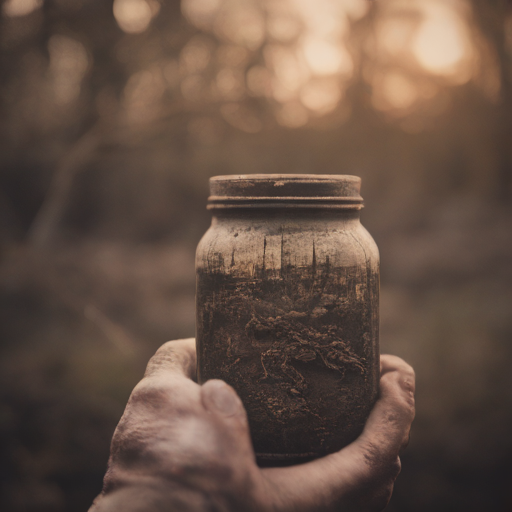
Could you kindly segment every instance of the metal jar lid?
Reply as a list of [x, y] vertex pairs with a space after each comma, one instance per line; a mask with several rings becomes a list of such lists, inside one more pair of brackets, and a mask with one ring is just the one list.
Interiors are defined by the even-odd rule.
[[349, 209], [358, 210], [363, 207], [363, 199], [360, 195], [361, 180], [358, 176], [343, 175], [285, 174], [255, 174], [251, 175], [233, 175], [217, 176], [210, 178], [210, 196], [208, 200], [208, 209], [261, 208], [308, 208]]

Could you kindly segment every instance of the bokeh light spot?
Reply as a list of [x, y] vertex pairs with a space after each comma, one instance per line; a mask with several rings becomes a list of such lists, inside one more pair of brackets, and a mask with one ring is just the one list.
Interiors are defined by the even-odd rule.
[[338, 80], [334, 79], [314, 79], [307, 83], [302, 89], [300, 93], [300, 99], [303, 105], [317, 114], [325, 114], [333, 110], [339, 102], [342, 96], [342, 92]]
[[401, 17], [399, 18], [393, 18], [389, 19], [385, 18], [377, 24], [376, 32], [379, 48], [388, 53], [388, 55], [395, 56], [402, 54], [410, 49], [411, 40], [415, 32], [415, 25], [408, 20]]
[[298, 59], [296, 53], [289, 46], [275, 45], [268, 45], [265, 50], [265, 60], [267, 64], [273, 71], [274, 76], [272, 82], [273, 95], [276, 100], [281, 101], [287, 101], [296, 95], [297, 92], [305, 82], [309, 79], [310, 75], [308, 67]]
[[44, 0], [6, 0], [2, 6], [2, 12], [5, 16], [10, 17], [16, 17], [23, 16], [27, 15], [31, 13], [42, 6]]
[[385, 99], [389, 104], [392, 107], [396, 109], [405, 109], [411, 106], [418, 99], [418, 92], [413, 82], [401, 73], [397, 72], [390, 72], [384, 76], [382, 83], [382, 92]]
[[208, 65], [210, 61], [212, 53], [212, 48], [208, 41], [200, 36], [196, 36], [189, 41], [182, 49], [180, 55], [180, 67], [183, 74], [197, 73], [203, 71]]
[[189, 21], [191, 23], [199, 28], [209, 28], [220, 6], [222, 0], [182, 0], [181, 5], [181, 9], [183, 14]]
[[313, 37], [306, 37], [303, 42], [303, 49], [305, 58], [308, 65], [313, 73], [319, 75], [328, 75], [340, 73], [349, 74], [352, 70], [352, 60], [344, 48], [341, 44], [334, 44], [322, 39]]
[[155, 0], [114, 0], [113, 9], [114, 16], [120, 28], [125, 32], [133, 34], [144, 32], [148, 27], [152, 19], [159, 12], [160, 4]]
[[455, 72], [457, 67], [466, 56], [467, 51], [466, 38], [460, 22], [449, 10], [444, 8], [440, 9], [435, 8], [429, 10], [426, 18], [421, 25], [413, 41], [412, 48], [414, 54], [420, 64], [429, 72], [439, 74], [451, 74]]
[[218, 91], [223, 98], [233, 101], [238, 100], [244, 95], [245, 86], [244, 75], [240, 72], [235, 71], [231, 68], [224, 68], [219, 71], [216, 77], [216, 86]]
[[376, 109], [400, 116], [406, 114], [413, 105], [418, 101], [420, 94], [419, 88], [410, 78], [400, 71], [396, 70], [392, 71], [388, 71], [376, 77], [374, 83], [374, 93], [372, 99], [373, 105]]

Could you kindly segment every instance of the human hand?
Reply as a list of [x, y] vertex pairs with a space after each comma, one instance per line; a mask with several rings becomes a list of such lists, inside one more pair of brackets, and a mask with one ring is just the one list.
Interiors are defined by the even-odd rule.
[[414, 416], [414, 373], [411, 367], [398, 357], [386, 355], [381, 356], [380, 396], [369, 417], [363, 432], [355, 441], [340, 451], [310, 462], [285, 468], [258, 468], [252, 447], [245, 410], [235, 391], [221, 380], [210, 380], [201, 386], [194, 381], [196, 362], [194, 339], [171, 341], [163, 345], [149, 362], [145, 376], [133, 391], [112, 439], [111, 454], [102, 492], [91, 507], [90, 512], [150, 512], [173, 511], [271, 512], [380, 511], [387, 505], [400, 467], [399, 451], [408, 443], [410, 426]]

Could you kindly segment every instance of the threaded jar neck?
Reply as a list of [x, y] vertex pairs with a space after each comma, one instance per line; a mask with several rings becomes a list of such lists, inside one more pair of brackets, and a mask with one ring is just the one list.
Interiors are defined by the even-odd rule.
[[210, 195], [207, 208], [212, 210], [271, 208], [300, 208], [360, 210], [363, 206], [363, 199], [360, 195], [361, 178], [355, 176], [347, 175], [282, 174], [255, 174], [253, 175], [235, 175], [217, 176], [210, 178]]

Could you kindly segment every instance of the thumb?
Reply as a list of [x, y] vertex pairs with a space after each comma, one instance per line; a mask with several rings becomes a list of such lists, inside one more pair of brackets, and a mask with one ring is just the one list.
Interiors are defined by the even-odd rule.
[[201, 400], [204, 407], [218, 422], [222, 424], [227, 435], [231, 438], [232, 450], [238, 452], [238, 456], [242, 455], [255, 461], [255, 457], [250, 436], [247, 415], [241, 400], [233, 388], [221, 380], [211, 379], [201, 386]]
[[203, 405], [209, 412], [220, 416], [226, 419], [234, 417], [236, 419], [241, 420], [246, 419], [246, 414], [240, 399], [232, 387], [221, 380], [213, 379], [206, 382], [201, 389], [201, 397]]

